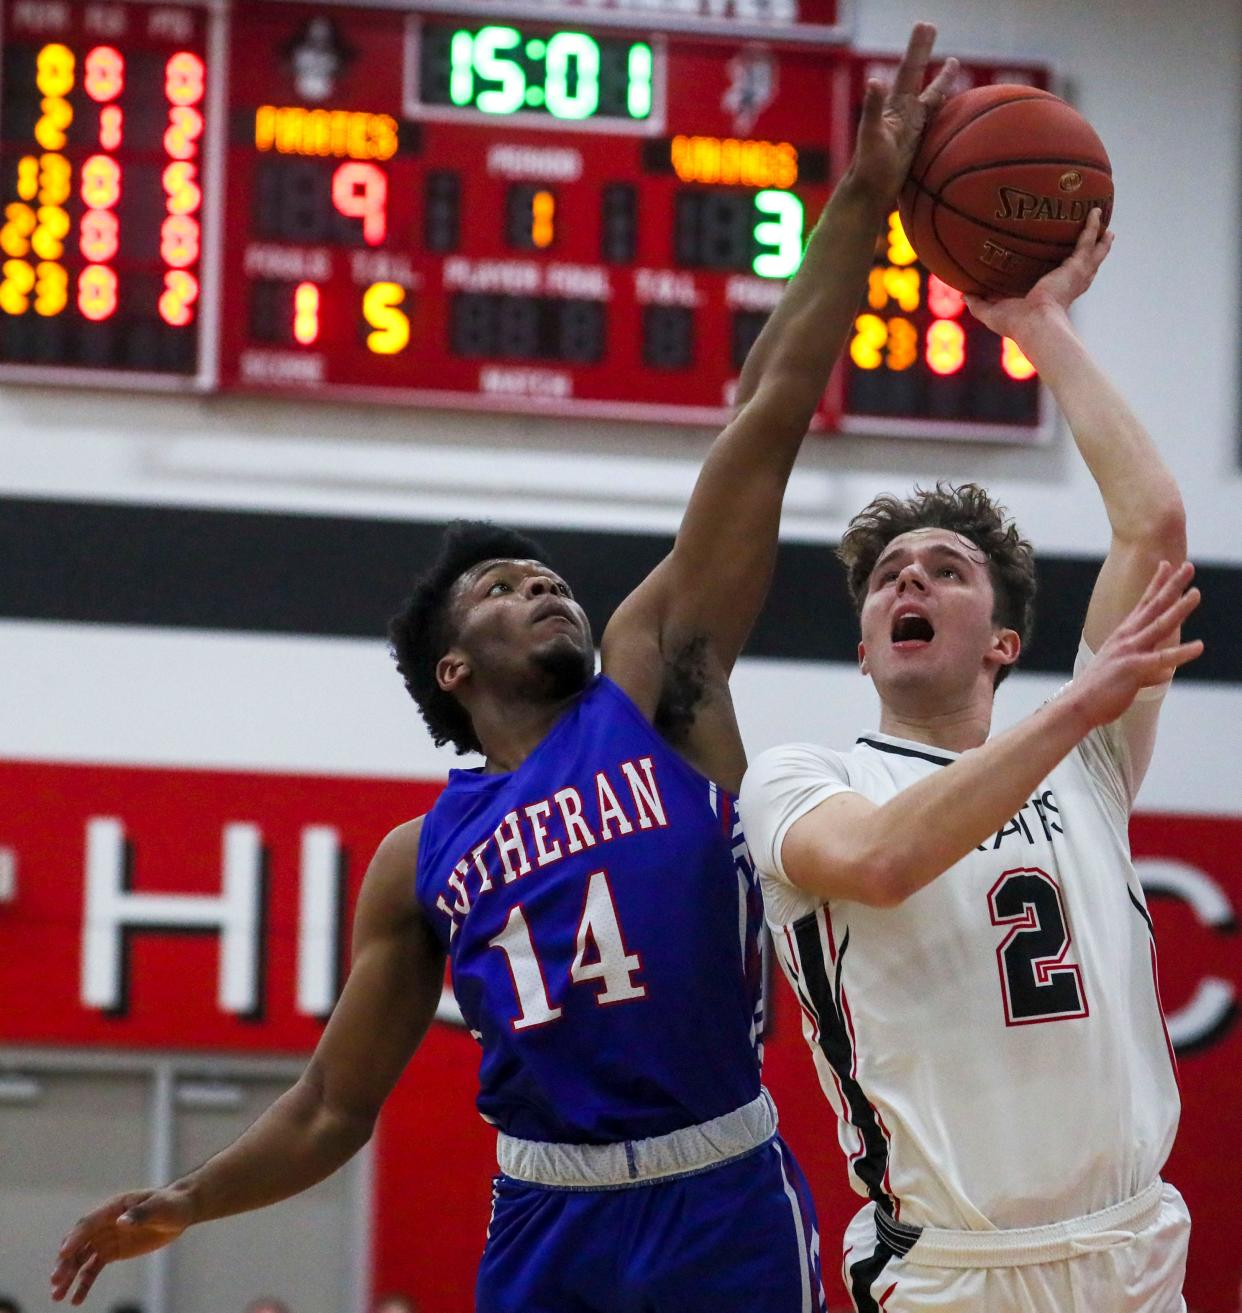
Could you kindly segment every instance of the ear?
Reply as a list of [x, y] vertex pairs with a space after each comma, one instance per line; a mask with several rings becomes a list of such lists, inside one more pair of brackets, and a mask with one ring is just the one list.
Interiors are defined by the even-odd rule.
[[1019, 658], [1021, 650], [1021, 639], [1017, 632], [1007, 627], [994, 631], [992, 645], [984, 657], [985, 662], [996, 667], [1011, 667]]
[[469, 679], [471, 672], [469, 661], [459, 649], [450, 649], [436, 664], [436, 680], [440, 689], [450, 694], [455, 692]]
[[870, 674], [867, 663], [865, 645], [860, 640], [857, 651], [860, 673], [865, 676]]

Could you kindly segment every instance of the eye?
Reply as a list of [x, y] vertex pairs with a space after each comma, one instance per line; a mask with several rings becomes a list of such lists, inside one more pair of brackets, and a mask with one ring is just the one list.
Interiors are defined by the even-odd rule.
[[960, 573], [956, 567], [947, 565], [941, 567], [938, 572], [941, 577], [961, 578]]
[[510, 585], [505, 580], [498, 580], [488, 587], [485, 595], [490, 597], [499, 593], [512, 592]]
[[566, 583], [558, 581], [555, 586], [555, 590], [559, 595], [568, 599], [572, 599], [572, 593], [569, 587]]

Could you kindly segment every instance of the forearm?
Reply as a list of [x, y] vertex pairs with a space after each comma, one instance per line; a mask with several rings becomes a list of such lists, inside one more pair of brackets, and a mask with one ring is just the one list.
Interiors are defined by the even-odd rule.
[[1065, 417], [1084, 460], [1100, 490], [1114, 535], [1125, 543], [1155, 542], [1161, 555], [1175, 562], [1185, 557], [1184, 513], [1178, 488], [1149, 434], [1112, 383], [1087, 352], [1063, 308], [1050, 306], [1031, 314], [1014, 337], [1050, 389]]
[[259, 1208], [286, 1199], [320, 1182], [339, 1168], [368, 1141], [373, 1127], [373, 1118], [346, 1115], [327, 1106], [313, 1080], [305, 1077], [264, 1112], [244, 1134], [197, 1169], [174, 1182], [169, 1188], [184, 1193], [190, 1198], [195, 1222], [212, 1220]]
[[660, 606], [662, 641], [682, 642], [685, 635], [706, 635], [723, 670], [730, 670], [762, 605], [775, 562], [783, 496], [799, 450], [861, 296], [874, 247], [877, 208], [865, 188], [843, 181], [830, 201], [808, 247], [806, 258], [748, 357], [742, 380], [741, 409], [708, 454], [682, 522], [668, 570], [659, 574], [659, 586], [668, 603]]
[[748, 355], [739, 378], [737, 406], [743, 406], [764, 386], [777, 380], [792, 410], [805, 415], [804, 432], [854, 320], [873, 259], [877, 230], [889, 206], [847, 172], [835, 189], [809, 239], [801, 265]]
[[876, 883], [878, 901], [891, 906], [911, 896], [1003, 828], [1029, 801], [1052, 770], [1086, 734], [1089, 724], [1068, 691], [1002, 734], [901, 793], [871, 812], [856, 836], [859, 879]]

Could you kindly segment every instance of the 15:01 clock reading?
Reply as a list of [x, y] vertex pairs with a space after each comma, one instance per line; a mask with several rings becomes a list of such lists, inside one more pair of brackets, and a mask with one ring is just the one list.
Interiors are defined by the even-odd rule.
[[581, 124], [602, 120], [640, 125], [650, 121], [659, 89], [656, 53], [650, 42], [569, 30], [529, 32], [510, 26], [494, 24], [470, 26], [440, 22], [420, 24], [418, 51], [418, 105], [507, 117], [527, 113], [547, 123]]

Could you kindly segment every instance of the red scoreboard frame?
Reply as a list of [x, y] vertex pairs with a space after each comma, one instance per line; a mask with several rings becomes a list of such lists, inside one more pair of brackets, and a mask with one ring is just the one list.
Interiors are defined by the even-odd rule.
[[[315, 0], [102, 0], [2, 0], [4, 56], [0, 112], [0, 378], [211, 390], [714, 425], [727, 418], [742, 360], [801, 257], [803, 243], [849, 156], [864, 79], [894, 62], [840, 48], [845, 16], [831, 0], [688, 0], [673, 14], [530, 0], [446, 0], [417, 13], [388, 2], [318, 4]], [[816, 417], [819, 429], [1031, 440], [1046, 430], [1042, 390], [1021, 355], [970, 319], [959, 296], [922, 270], [895, 217], [877, 245], [876, 265], [847, 352]], [[963, 81], [1048, 83], [1047, 70], [1031, 64], [966, 64]]]

